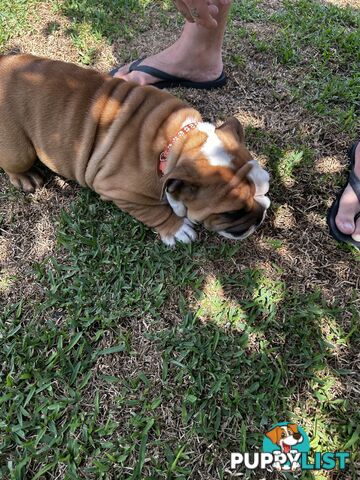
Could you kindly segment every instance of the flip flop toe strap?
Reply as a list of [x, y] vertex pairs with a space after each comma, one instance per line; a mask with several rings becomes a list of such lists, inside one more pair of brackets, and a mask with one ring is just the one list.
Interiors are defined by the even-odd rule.
[[163, 80], [176, 81], [181, 81], [184, 79], [169, 74], [151, 66], [141, 65], [140, 64], [144, 59], [142, 58], [138, 60], [137, 60], [131, 64], [129, 68], [129, 72], [136, 71], [138, 71], [143, 72]]
[[352, 170], [349, 176], [349, 183], [353, 189], [360, 203], [360, 180], [355, 173], [354, 170]]

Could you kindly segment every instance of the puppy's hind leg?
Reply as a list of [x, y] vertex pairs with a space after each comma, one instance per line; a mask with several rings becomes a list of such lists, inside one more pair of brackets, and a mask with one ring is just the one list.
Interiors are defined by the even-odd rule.
[[28, 147], [20, 151], [13, 151], [6, 149], [5, 152], [0, 150], [0, 167], [8, 174], [10, 182], [18, 189], [28, 193], [34, 192], [36, 188], [41, 188], [44, 184], [44, 180], [42, 175], [34, 165], [36, 158], [36, 153], [32, 146], [26, 146]]
[[23, 191], [27, 193], [32, 193], [38, 188], [42, 187], [44, 184], [44, 180], [42, 174], [35, 168], [37, 167], [33, 167], [25, 172], [19, 173], [11, 173], [6, 171], [13, 186], [14, 186], [18, 189]]

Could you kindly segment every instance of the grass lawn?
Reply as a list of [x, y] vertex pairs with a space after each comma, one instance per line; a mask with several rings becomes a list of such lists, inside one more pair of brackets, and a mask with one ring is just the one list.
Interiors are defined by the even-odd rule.
[[[260, 450], [264, 433], [274, 423], [288, 420], [300, 424], [309, 435], [313, 451], [350, 451], [352, 460], [346, 471], [305, 472], [301, 475], [242, 471], [245, 478], [359, 479], [360, 469], [359, 357], [360, 255], [355, 249], [338, 245], [328, 235], [325, 218], [337, 188], [346, 181], [346, 148], [359, 136], [360, 60], [360, 6], [358, 0], [234, 1], [223, 51], [229, 82], [224, 89], [208, 93], [177, 89], [172, 92], [200, 109], [205, 119], [216, 122], [234, 114], [245, 125], [248, 147], [271, 172], [271, 213], [260, 231], [243, 242], [233, 243], [200, 230], [199, 242], [169, 251], [150, 230], [90, 192], [53, 175], [44, 189], [30, 195], [18, 193], [0, 173], [0, 479], [168, 479], [230, 479], [230, 453]], [[156, 52], [173, 41], [181, 31], [182, 21], [170, 1], [124, 0], [0, 0], [0, 52], [22, 51], [66, 60], [107, 71], [115, 64]]]

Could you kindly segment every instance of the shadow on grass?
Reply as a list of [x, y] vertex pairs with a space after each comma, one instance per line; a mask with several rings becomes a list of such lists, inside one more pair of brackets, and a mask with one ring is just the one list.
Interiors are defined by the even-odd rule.
[[[71, 27], [67, 33], [72, 37], [75, 44], [82, 52], [86, 51], [86, 43], [89, 35], [98, 40], [104, 39], [110, 44], [114, 45], [114, 55], [118, 61], [123, 61], [128, 60], [131, 54], [128, 50], [129, 41], [135, 36], [148, 35], [151, 30], [151, 26], [153, 11], [157, 15], [158, 19], [166, 25], [168, 22], [167, 14], [163, 14], [163, 10], [168, 11], [171, 6], [174, 12], [173, 3], [166, 1], [162, 1], [154, 3], [146, 0], [105, 0], [98, 2], [91, 0], [82, 0], [75, 2], [66, 0], [59, 5], [59, 12], [71, 20]], [[92, 60], [90, 64], [95, 63]]]
[[[102, 472], [120, 478], [194, 478], [195, 472], [205, 468], [211, 478], [224, 478], [231, 452], [257, 449], [261, 445], [262, 435], [273, 422], [289, 420], [302, 424], [311, 437], [314, 450], [340, 451], [350, 440], [349, 449], [356, 452], [357, 415], [354, 403], [342, 397], [353, 377], [353, 371], [344, 367], [350, 360], [348, 348], [356, 346], [356, 311], [352, 311], [344, 329], [344, 312], [324, 301], [320, 293], [312, 289], [301, 295], [291, 282], [283, 279], [281, 268], [273, 268], [271, 274], [257, 267], [261, 244], [259, 236], [240, 244], [214, 240], [170, 251], [156, 240], [152, 233], [133, 219], [97, 199], [93, 193], [84, 191], [70, 213], [61, 213], [58, 242], [63, 256], [37, 266], [38, 280], [44, 290], [44, 302], [32, 312], [21, 304], [4, 314], [2, 321], [4, 371], [4, 440], [0, 455], [33, 476], [44, 468], [59, 474], [61, 465], [74, 475], [98, 475]], [[109, 366], [104, 382], [99, 381], [97, 370], [104, 364]], [[140, 339], [150, 342], [145, 365]], [[274, 250], [269, 261], [281, 256], [281, 252]], [[103, 340], [110, 331], [112, 341], [104, 345]], [[343, 478], [338, 471], [331, 478]], [[155, 360], [160, 353], [161, 360], [158, 365]], [[269, 257], [266, 249], [261, 258]]]

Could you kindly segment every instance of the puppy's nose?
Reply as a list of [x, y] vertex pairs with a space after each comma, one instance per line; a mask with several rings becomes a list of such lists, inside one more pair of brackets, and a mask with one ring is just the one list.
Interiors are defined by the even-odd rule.
[[298, 433], [293, 433], [293, 435], [294, 439], [299, 440], [301, 438], [301, 434], [297, 432]]

